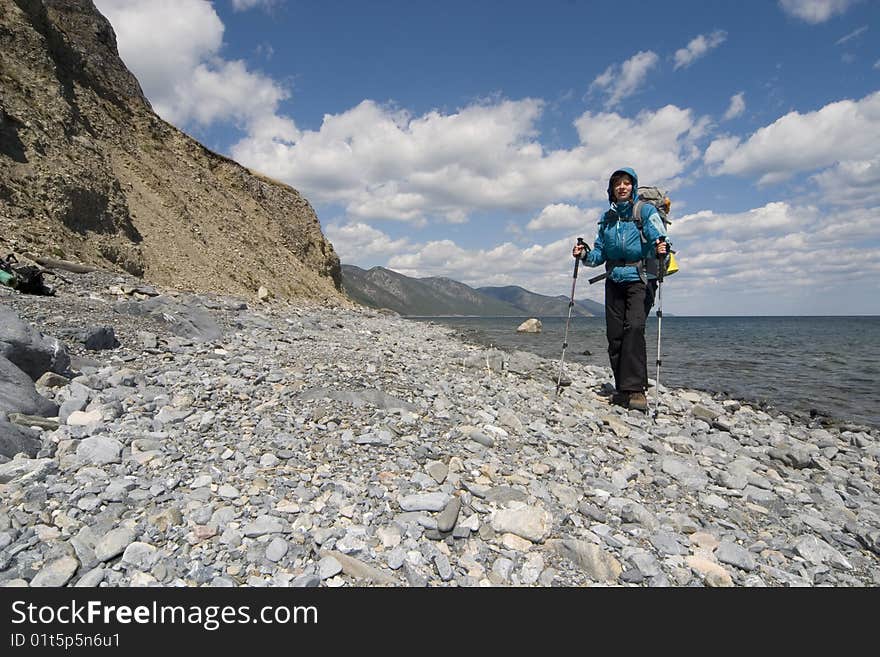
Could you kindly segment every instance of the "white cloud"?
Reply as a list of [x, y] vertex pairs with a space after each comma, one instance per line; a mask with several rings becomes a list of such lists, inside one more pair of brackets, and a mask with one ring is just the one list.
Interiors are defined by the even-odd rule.
[[826, 21], [835, 15], [843, 13], [858, 0], [779, 0], [779, 5], [785, 12], [794, 17], [811, 24], [818, 24]]
[[[864, 220], [877, 214], [877, 206], [851, 204], [838, 211], [774, 201], [761, 207], [738, 213], [722, 213], [706, 210], [680, 217], [671, 226], [670, 235], [681, 270], [670, 283], [666, 293], [671, 295], [671, 312], [705, 312], [710, 309], [719, 314], [737, 314], [737, 307], [747, 307], [763, 314], [811, 314], [840, 311], [839, 299], [850, 299], [854, 284], [873, 286], [880, 271], [880, 248], [874, 246], [880, 238], [880, 224]], [[877, 302], [859, 305], [859, 312], [877, 312]], [[822, 285], [823, 295], [810, 295], [809, 290]], [[802, 295], [795, 291], [802, 288], [808, 291]]]
[[668, 105], [655, 111], [643, 111], [632, 119], [613, 113], [586, 113], [576, 120], [575, 124], [591, 170], [595, 171], [593, 187], [588, 197], [607, 201], [607, 178], [611, 171], [621, 166], [632, 166], [640, 176], [640, 184], [674, 185], [676, 177], [682, 174], [687, 166], [700, 156], [694, 142], [705, 134], [708, 118], [695, 119], [691, 110]]
[[863, 33], [868, 30], [868, 26], [865, 25], [858, 28], [852, 32], [839, 39], [834, 45], [841, 45], [857, 37]]
[[839, 163], [834, 167], [814, 176], [813, 179], [822, 191], [827, 202], [835, 205], [846, 206], [854, 203], [880, 205], [880, 157], [876, 157], [870, 160], [856, 160]]
[[[465, 249], [448, 239], [426, 243], [418, 250], [408, 254], [392, 257], [388, 263], [388, 267], [405, 275], [415, 277], [446, 276], [475, 287], [487, 286], [518, 285], [535, 292], [552, 296], [567, 293], [566, 286], [570, 289], [572, 265], [571, 249], [575, 241], [575, 236], [543, 245], [536, 244], [525, 248], [506, 242], [489, 249]], [[601, 289], [591, 290], [592, 298], [601, 298]], [[581, 290], [580, 298], [586, 296], [587, 290]]]
[[250, 136], [232, 147], [232, 156], [246, 165], [291, 184], [315, 202], [339, 204], [350, 218], [363, 221], [396, 220], [422, 225], [427, 221], [464, 222], [475, 212], [499, 210], [514, 213], [537, 213], [546, 205], [591, 199], [606, 202], [607, 175], [620, 166], [631, 165], [648, 177], [641, 181], [671, 184], [700, 153], [693, 143], [705, 133], [706, 119], [695, 119], [691, 111], [669, 106], [628, 119], [615, 113], [585, 113], [574, 122], [581, 142], [573, 148], [548, 151], [541, 145], [536, 127], [544, 106], [541, 100], [527, 99], [470, 105], [448, 115], [435, 111], [417, 116], [367, 100], [341, 114], [326, 115], [319, 130], [303, 132], [298, 138], [287, 140]]
[[336, 222], [327, 225], [324, 232], [333, 245], [342, 262], [346, 264], [362, 264], [367, 267], [378, 259], [388, 258], [415, 250], [416, 246], [407, 239], [393, 239], [385, 233], [376, 229], [369, 225], [361, 222], [343, 224]]
[[586, 210], [569, 204], [552, 204], [543, 208], [540, 213], [527, 224], [528, 230], [540, 230], [558, 228], [588, 228], [592, 230], [601, 210], [596, 209]]
[[674, 70], [684, 67], [688, 67], [711, 50], [722, 44], [726, 39], [727, 35], [725, 31], [721, 30], [717, 30], [707, 35], [700, 35], [691, 40], [686, 47], [676, 51], [674, 55]]
[[271, 9], [279, 4], [280, 0], [232, 0], [233, 10], [237, 12], [244, 11], [257, 7], [262, 7], [265, 9]]
[[731, 97], [729, 106], [724, 115], [722, 120], [730, 120], [743, 114], [746, 106], [744, 96], [744, 92], [741, 92]]
[[857, 101], [845, 100], [831, 103], [816, 111], [804, 114], [793, 112], [758, 130], [745, 141], [732, 137], [719, 138], [712, 142], [705, 153], [704, 159], [715, 174], [760, 175], [760, 184], [783, 181], [798, 172], [828, 167], [840, 162], [869, 159], [880, 153], [880, 92], [876, 92]]
[[652, 51], [641, 51], [620, 65], [614, 64], [610, 66], [591, 83], [590, 91], [597, 90], [605, 92], [608, 96], [606, 103], [606, 108], [612, 108], [618, 105], [624, 99], [637, 92], [648, 75], [651, 69], [655, 67], [659, 61], [658, 55]]
[[222, 46], [224, 26], [210, 3], [203, 0], [155, 0], [148, 2], [133, 0], [96, 0], [96, 6], [110, 21], [117, 35], [120, 55], [127, 66], [135, 74], [156, 112], [171, 123], [183, 127], [191, 124], [208, 125], [216, 122], [233, 121], [251, 133], [262, 134], [269, 132], [281, 139], [294, 139], [298, 134], [293, 120], [278, 113], [279, 104], [289, 96], [289, 92], [268, 76], [252, 71], [240, 60], [224, 60], [219, 54]]
[[[874, 285], [880, 270], [880, 248], [871, 245], [880, 240], [880, 223], [864, 220], [880, 212], [876, 205], [851, 205], [839, 211], [822, 210], [814, 206], [774, 202], [741, 213], [721, 213], [705, 210], [677, 218], [669, 231], [681, 269], [665, 286], [666, 311], [674, 313], [712, 312], [738, 315], [737, 308], [748, 307], [764, 314], [841, 312], [838, 301], [847, 297], [854, 284]], [[544, 244], [518, 245], [507, 241], [488, 248], [465, 248], [448, 238], [415, 245], [405, 240], [394, 240], [362, 223], [344, 226], [330, 225], [327, 232], [346, 263], [364, 257], [363, 267], [376, 264], [376, 258], [365, 257], [363, 252], [388, 256], [386, 267], [412, 277], [445, 276], [475, 287], [491, 285], [518, 285], [532, 291], [553, 296], [568, 295], [571, 284], [571, 251], [576, 234]], [[577, 298], [603, 302], [602, 285], [589, 286], [585, 281], [578, 287]], [[876, 304], [860, 307], [861, 312], [876, 312]], [[591, 243], [595, 236], [595, 224], [584, 238]], [[812, 297], [811, 291], [821, 285], [823, 297]]]
[[696, 238], [706, 238], [710, 240], [725, 239], [738, 240], [746, 236], [750, 239], [764, 237], [782, 232], [795, 232], [821, 218], [816, 208], [794, 208], [786, 202], [772, 202], [764, 206], [741, 213], [716, 213], [710, 210], [706, 210], [680, 217], [674, 222], [669, 238], [676, 242], [683, 239]]

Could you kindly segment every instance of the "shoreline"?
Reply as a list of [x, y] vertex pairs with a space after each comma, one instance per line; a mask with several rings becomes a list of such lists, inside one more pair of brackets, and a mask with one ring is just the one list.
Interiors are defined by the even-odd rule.
[[[775, 404], [762, 397], [752, 397], [727, 391], [694, 385], [670, 385], [662, 384], [664, 388], [705, 392], [720, 401], [731, 400], [749, 404], [768, 412], [784, 414], [799, 422], [827, 427], [836, 427], [845, 430], [880, 430], [880, 422], [873, 423], [866, 419], [845, 416], [841, 414], [816, 408], [798, 408], [794, 400], [787, 404]], [[467, 328], [443, 322], [443, 318], [454, 320], [462, 318], [455, 316], [443, 316], [423, 317], [401, 316], [405, 319], [413, 319], [417, 321], [437, 321], [437, 323], [454, 329], [458, 337], [467, 343], [483, 348], [495, 348], [508, 352], [520, 350], [537, 353], [526, 348], [519, 349], [515, 346], [508, 344], [499, 344], [483, 334], [479, 328]], [[649, 401], [653, 398], [654, 378], [649, 366]], [[495, 317], [474, 317], [472, 319], [496, 319]], [[566, 368], [571, 367], [569, 359], [566, 359]], [[583, 363], [573, 361], [571, 364], [582, 365]], [[497, 319], [511, 319], [500, 315]], [[608, 371], [610, 376], [610, 366], [604, 365]], [[598, 366], [604, 366], [600, 363], [589, 363]]]
[[[166, 292], [142, 299], [116, 290], [126, 279], [100, 272], [73, 277], [55, 299], [0, 294], [0, 303], [48, 335], [64, 330], [76, 370], [71, 378], [36, 388], [60, 407], [57, 423], [38, 430], [39, 452], [0, 464], [0, 585], [209, 586], [856, 586], [880, 586], [880, 443], [877, 432], [809, 426], [789, 416], [694, 390], [664, 387], [658, 419], [609, 405], [610, 370], [589, 364], [566, 369], [572, 383], [556, 396], [557, 363], [526, 352], [507, 352], [467, 343], [450, 327], [372, 311]], [[93, 325], [113, 325], [121, 346], [104, 352], [84, 349], [76, 332]]]

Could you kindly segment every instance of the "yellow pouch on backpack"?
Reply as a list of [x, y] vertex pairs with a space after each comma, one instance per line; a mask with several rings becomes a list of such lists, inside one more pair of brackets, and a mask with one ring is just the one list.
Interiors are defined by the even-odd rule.
[[675, 256], [674, 252], [670, 252], [669, 257], [667, 269], [666, 268], [665, 276], [671, 275], [679, 271], [679, 268]]

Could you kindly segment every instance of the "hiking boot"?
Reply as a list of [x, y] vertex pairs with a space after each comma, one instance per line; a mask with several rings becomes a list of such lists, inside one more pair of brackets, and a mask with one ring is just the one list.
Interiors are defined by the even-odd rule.
[[620, 391], [615, 391], [611, 398], [611, 403], [618, 406], [627, 407], [629, 399], [629, 393]]
[[641, 411], [647, 411], [647, 400], [645, 394], [642, 392], [629, 392], [628, 408]]

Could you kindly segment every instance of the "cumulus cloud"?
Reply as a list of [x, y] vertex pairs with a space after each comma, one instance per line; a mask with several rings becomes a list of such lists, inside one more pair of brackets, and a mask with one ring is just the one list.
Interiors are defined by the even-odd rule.
[[232, 0], [232, 5], [235, 12], [245, 11], [257, 7], [261, 7], [265, 9], [272, 9], [279, 4], [280, 0]]
[[744, 92], [740, 92], [731, 97], [729, 106], [724, 115], [722, 120], [730, 120], [743, 114], [746, 106], [744, 96]]
[[528, 223], [526, 227], [530, 230], [539, 230], [561, 228], [592, 228], [601, 211], [597, 209], [586, 210], [569, 204], [552, 204], [543, 208], [539, 214]]
[[406, 238], [394, 239], [385, 233], [363, 222], [341, 223], [337, 221], [329, 223], [324, 231], [343, 263], [369, 266], [376, 261], [414, 250], [416, 246]]
[[96, 6], [110, 21], [117, 35], [120, 56], [136, 76], [157, 113], [169, 122], [182, 127], [194, 124], [206, 126], [219, 121], [232, 121], [251, 133], [260, 134], [270, 133], [281, 139], [295, 139], [298, 134], [294, 121], [278, 113], [279, 104], [289, 96], [289, 91], [268, 76], [249, 70], [241, 60], [225, 60], [220, 56], [224, 26], [210, 3], [203, 0], [154, 0], [150, 2], [131, 0], [96, 0]]
[[580, 143], [570, 149], [545, 150], [536, 127], [545, 105], [536, 98], [473, 104], [450, 113], [434, 111], [418, 116], [368, 100], [340, 114], [326, 115], [320, 128], [290, 140], [250, 136], [232, 147], [233, 156], [244, 164], [293, 185], [315, 202], [339, 204], [349, 218], [361, 221], [396, 220], [422, 225], [431, 221], [461, 223], [474, 212], [499, 210], [514, 213], [537, 213], [546, 205], [591, 200], [605, 201], [608, 173], [625, 164], [651, 172], [651, 182], [672, 183], [701, 153], [694, 143], [704, 135], [707, 121], [672, 105], [628, 119], [615, 113], [585, 113], [575, 121]]
[[843, 13], [859, 0], [779, 0], [779, 5], [787, 14], [811, 24], [818, 24], [826, 21], [836, 15]]
[[807, 113], [792, 112], [757, 131], [744, 141], [734, 137], [721, 137], [710, 144], [703, 159], [715, 174], [760, 175], [759, 184], [779, 182], [797, 173], [832, 166], [838, 162], [871, 159], [880, 151], [880, 92], [875, 92], [859, 100], [845, 100], [831, 103], [816, 111]]
[[593, 80], [590, 87], [590, 91], [599, 91], [607, 94], [606, 108], [612, 108], [619, 105], [621, 101], [637, 92], [650, 72], [659, 62], [659, 56], [652, 51], [641, 51], [621, 64], [613, 64]]
[[[744, 212], [726, 213], [704, 210], [676, 219], [670, 230], [670, 238], [676, 250], [681, 270], [670, 283], [666, 293], [677, 313], [713, 310], [718, 314], [736, 314], [736, 307], [748, 307], [754, 312], [770, 314], [807, 314], [840, 312], [851, 300], [851, 290], [861, 284], [871, 286], [880, 272], [880, 264], [873, 259], [879, 256], [880, 224], [864, 220], [877, 212], [878, 206], [851, 204], [837, 211], [785, 202], [773, 202]], [[821, 296], [812, 293], [820, 285], [825, 293]], [[875, 302], [874, 309], [861, 306], [863, 312], [877, 312]], [[842, 305], [837, 302], [842, 299], [850, 299]]]
[[[741, 213], [726, 213], [704, 210], [676, 219], [669, 232], [682, 270], [664, 289], [669, 311], [679, 313], [715, 311], [720, 314], [736, 314], [737, 300], [764, 314], [838, 312], [833, 300], [844, 298], [855, 283], [872, 285], [880, 271], [880, 248], [871, 245], [880, 240], [880, 224], [863, 220], [880, 210], [877, 206], [860, 205], [838, 212], [784, 202], [774, 202]], [[350, 248], [374, 248], [388, 254], [387, 267], [412, 277], [446, 276], [475, 287], [491, 285], [518, 285], [535, 292], [553, 296], [569, 293], [571, 281], [571, 250], [576, 234], [546, 243], [524, 246], [506, 242], [487, 248], [466, 248], [447, 238], [415, 245], [402, 240], [397, 243], [379, 232], [357, 225], [344, 240]], [[602, 302], [602, 287], [583, 285], [578, 297]], [[815, 299], [809, 295], [820, 284], [829, 298]], [[823, 253], [833, 253], [835, 257], [816, 257], [820, 246]], [[593, 234], [583, 236], [592, 243]], [[796, 290], [804, 288], [803, 298]], [[781, 308], [783, 301], [792, 305]]]
[[[852, 203], [838, 211], [786, 202], [774, 202], [742, 212], [728, 213], [704, 210], [679, 217], [672, 225], [669, 233], [682, 269], [665, 287], [666, 310], [684, 315], [690, 312], [735, 314], [739, 304], [765, 314], [841, 312], [838, 300], [845, 299], [854, 284], [873, 285], [880, 272], [880, 248], [874, 246], [880, 239], [880, 224], [864, 220], [880, 211], [878, 205]], [[475, 287], [494, 285], [517, 285], [538, 293], [554, 296], [569, 294], [571, 282], [571, 251], [577, 232], [549, 242], [518, 245], [508, 241], [485, 248], [465, 248], [449, 238], [414, 244], [407, 239], [394, 239], [364, 223], [331, 223], [326, 231], [344, 262], [368, 267], [380, 260], [393, 270], [412, 277], [445, 276]], [[602, 286], [581, 286], [577, 297], [603, 302]], [[876, 163], [859, 174], [866, 185], [877, 178]], [[814, 298], [813, 291], [821, 286], [824, 296]], [[595, 235], [595, 229], [584, 237], [591, 243]], [[820, 251], [835, 257], [817, 257]]]
[[[448, 239], [429, 242], [414, 252], [393, 257], [388, 260], [388, 267], [406, 275], [415, 277], [446, 276], [475, 287], [488, 286], [518, 285], [532, 291], [553, 296], [565, 293], [567, 285], [570, 289], [572, 260], [570, 251], [575, 240], [573, 236], [547, 244], [536, 244], [523, 248], [509, 242], [502, 243], [490, 249], [466, 249]], [[600, 291], [590, 290], [594, 298], [601, 296]]]
[[727, 35], [725, 31], [721, 30], [717, 30], [709, 34], [703, 35], [699, 35], [690, 41], [685, 48], [677, 50], [674, 55], [674, 70], [681, 68], [686, 68], [705, 55], [711, 50], [722, 44], [726, 39]]
[[843, 206], [855, 203], [880, 205], [880, 156], [869, 160], [856, 160], [839, 163], [832, 168], [813, 176], [813, 180], [824, 193], [824, 197], [829, 203]]

